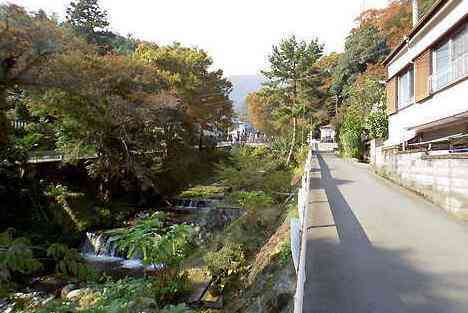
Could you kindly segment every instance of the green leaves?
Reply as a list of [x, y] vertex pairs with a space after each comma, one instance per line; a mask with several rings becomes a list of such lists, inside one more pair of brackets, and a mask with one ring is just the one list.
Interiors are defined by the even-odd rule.
[[162, 266], [178, 270], [181, 263], [186, 255], [190, 243], [193, 230], [191, 226], [183, 224], [167, 226], [164, 221], [165, 215], [161, 213], [154, 213], [151, 217], [140, 220], [133, 226], [125, 230], [117, 242], [119, 249], [127, 253], [128, 258], [132, 258], [136, 256], [142, 257], [143, 263], [149, 265]]
[[34, 272], [41, 268], [41, 263], [34, 257], [30, 242], [25, 238], [22, 237], [14, 239], [13, 236], [14, 229], [8, 229], [8, 230], [0, 234], [0, 285], [10, 282], [11, 276], [14, 273], [29, 274]]
[[246, 260], [243, 249], [240, 245], [231, 241], [227, 241], [219, 251], [207, 253], [204, 257], [204, 261], [208, 268], [208, 269], [215, 280], [215, 287], [221, 291], [230, 277], [238, 274], [245, 270]]
[[346, 103], [340, 127], [340, 141], [344, 154], [349, 157], [359, 158], [362, 156], [363, 142], [366, 138], [386, 138], [388, 131], [388, 119], [385, 110], [385, 91], [383, 87], [379, 82], [379, 78], [365, 75], [362, 82], [353, 86], [350, 90], [350, 96]]
[[355, 81], [358, 74], [363, 73], [367, 68], [368, 64], [377, 64], [388, 54], [389, 50], [383, 33], [373, 26], [365, 26], [355, 30], [347, 37], [345, 45], [345, 51], [339, 60], [338, 64], [333, 74], [333, 79], [331, 91], [342, 99], [348, 96], [347, 91]]
[[100, 8], [97, 0], [80, 0], [76, 1], [72, 1], [66, 11], [67, 15], [67, 20], [73, 27], [76, 31], [84, 35], [92, 36], [96, 32], [104, 29], [109, 26], [108, 15], [106, 11]]
[[87, 280], [95, 278], [95, 274], [93, 270], [86, 264], [80, 254], [75, 249], [71, 249], [64, 245], [56, 243], [51, 245], [47, 250], [47, 255], [55, 260], [56, 264], [56, 271], [57, 273], [66, 277], [72, 277], [76, 278], [80, 280]]

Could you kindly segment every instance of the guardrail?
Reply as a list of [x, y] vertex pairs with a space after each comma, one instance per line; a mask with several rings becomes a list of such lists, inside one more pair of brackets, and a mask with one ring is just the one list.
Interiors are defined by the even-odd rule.
[[[298, 221], [291, 221], [291, 238], [300, 238], [295, 243], [291, 242], [291, 246], [293, 253], [293, 259], [296, 254], [295, 263], [297, 275], [297, 283], [294, 304], [294, 313], [302, 313], [303, 309], [304, 288], [306, 279], [305, 259], [306, 255], [306, 235], [307, 219], [309, 208], [310, 177], [312, 167], [313, 149], [311, 144], [304, 168], [304, 173], [302, 177], [301, 187], [298, 193], [298, 205], [299, 217]], [[293, 230], [299, 226], [299, 235], [292, 235], [295, 231]]]
[[64, 158], [64, 154], [60, 152], [54, 151], [37, 151], [39, 152], [34, 152], [30, 154], [28, 159], [28, 163], [39, 163], [54, 162], [58, 162], [63, 160]]
[[[41, 163], [60, 162], [64, 160], [65, 159], [65, 155], [61, 152], [55, 151], [38, 151], [30, 154], [28, 159], [28, 163]], [[84, 155], [77, 158], [81, 160], [86, 159], [93, 159], [97, 158], [97, 155]]]

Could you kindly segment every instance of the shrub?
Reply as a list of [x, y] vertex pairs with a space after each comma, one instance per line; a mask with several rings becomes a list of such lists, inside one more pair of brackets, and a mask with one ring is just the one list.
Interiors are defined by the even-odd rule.
[[191, 243], [191, 236], [194, 230], [191, 226], [182, 224], [166, 226], [164, 222], [165, 215], [160, 213], [156, 213], [148, 218], [139, 220], [135, 225], [125, 230], [117, 242], [119, 249], [127, 253], [128, 258], [132, 258], [136, 256], [141, 256], [144, 264], [158, 266], [162, 265], [178, 271], [181, 263], [185, 258]]
[[246, 261], [243, 249], [240, 245], [229, 241], [228, 240], [218, 252], [210, 252], [205, 255], [204, 260], [208, 269], [215, 280], [215, 287], [219, 292], [224, 287], [227, 281], [231, 276], [239, 274], [243, 271]]
[[292, 260], [291, 251], [291, 242], [288, 238], [288, 240], [286, 240], [281, 243], [280, 250], [278, 256], [278, 260], [280, 265], [287, 265]]
[[12, 275], [17, 273], [22, 274], [30, 274], [36, 271], [41, 267], [41, 263], [34, 257], [29, 240], [23, 237], [14, 239], [13, 237], [14, 229], [8, 229], [8, 230], [0, 234], [0, 287], [5, 288], [12, 279]]
[[64, 245], [56, 243], [50, 246], [47, 251], [47, 255], [55, 260], [56, 264], [56, 271], [59, 275], [67, 277], [77, 278], [79, 280], [92, 280], [96, 278], [96, 273], [86, 264], [84, 260], [76, 249], [71, 249]]
[[231, 199], [237, 202], [242, 207], [246, 209], [247, 211], [248, 220], [250, 224], [262, 223], [262, 219], [266, 219], [266, 216], [259, 217], [259, 212], [264, 209], [271, 208], [273, 204], [273, 200], [272, 197], [264, 192], [236, 192], [231, 195]]

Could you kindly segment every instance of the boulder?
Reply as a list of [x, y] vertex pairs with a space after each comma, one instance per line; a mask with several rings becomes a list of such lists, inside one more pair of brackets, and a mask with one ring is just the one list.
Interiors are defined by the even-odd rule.
[[68, 294], [72, 291], [78, 289], [78, 287], [74, 284], [68, 284], [62, 288], [60, 294], [60, 295], [62, 299], [66, 299]]
[[79, 301], [79, 299], [87, 293], [89, 293], [93, 291], [89, 288], [83, 288], [81, 289], [76, 289], [71, 291], [67, 294], [66, 299], [72, 301]]

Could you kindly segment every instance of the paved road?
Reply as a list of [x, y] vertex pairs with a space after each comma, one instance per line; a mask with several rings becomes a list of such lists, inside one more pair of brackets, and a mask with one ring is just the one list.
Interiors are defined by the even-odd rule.
[[329, 153], [318, 156], [321, 167], [321, 178], [312, 179], [312, 208], [309, 213], [307, 240], [306, 282], [303, 312], [308, 313], [420, 313], [468, 313], [468, 222], [460, 222], [449, 216], [445, 212], [422, 199], [370, 173], [367, 168], [339, 159]]

